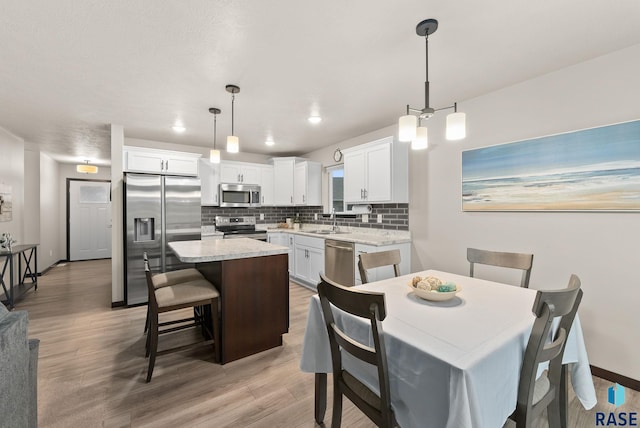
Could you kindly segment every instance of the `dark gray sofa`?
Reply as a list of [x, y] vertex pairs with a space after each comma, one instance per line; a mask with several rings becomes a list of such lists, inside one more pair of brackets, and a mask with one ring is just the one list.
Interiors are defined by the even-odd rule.
[[37, 364], [39, 345], [39, 339], [28, 339], [28, 315], [26, 311], [19, 311], [9, 312], [4, 305], [0, 302], [0, 428], [29, 428], [37, 426]]

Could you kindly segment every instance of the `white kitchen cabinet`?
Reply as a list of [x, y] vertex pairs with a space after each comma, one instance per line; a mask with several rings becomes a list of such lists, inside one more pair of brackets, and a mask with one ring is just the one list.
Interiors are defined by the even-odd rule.
[[274, 169], [274, 205], [279, 206], [291, 206], [296, 205], [305, 206], [317, 206], [322, 204], [321, 195], [321, 164], [318, 162], [313, 162], [302, 158], [287, 157], [285, 158], [271, 158]]
[[293, 241], [293, 235], [289, 233], [283, 232], [277, 231], [279, 232], [267, 232], [267, 242], [277, 245], [281, 245], [284, 247], [289, 247], [289, 275], [293, 275], [293, 261], [294, 255], [293, 251], [295, 245]]
[[[358, 267], [359, 255], [363, 253], [367, 253], [384, 251], [398, 249], [400, 253], [401, 260], [400, 265], [400, 271], [403, 276], [411, 272], [411, 266], [410, 259], [411, 255], [410, 248], [410, 243], [401, 243], [382, 246], [377, 246], [362, 244], [355, 244], [355, 285], [361, 285], [362, 283]], [[394, 277], [395, 273], [393, 266], [385, 266], [368, 270], [367, 274], [369, 282], [377, 281]]]
[[259, 183], [261, 187], [261, 204], [264, 206], [270, 206], [274, 205], [274, 170], [273, 166], [269, 165], [265, 165], [260, 167], [260, 179]]
[[295, 235], [294, 264], [295, 262], [294, 275], [295, 279], [303, 282], [315, 288], [320, 280], [320, 273], [324, 273], [324, 239], [299, 235]]
[[294, 247], [295, 249], [294, 235], [289, 233], [279, 231], [277, 232], [267, 232], [268, 238], [267, 237], [268, 242], [273, 244], [278, 245], [284, 246], [289, 248], [288, 258], [289, 266], [289, 274], [292, 275], [294, 274]]
[[294, 189], [294, 195], [293, 199], [295, 205], [317, 206], [322, 205], [321, 196], [321, 164], [317, 162], [303, 161], [295, 164], [293, 181]]
[[393, 137], [388, 137], [373, 142], [343, 150], [344, 158], [344, 190], [345, 202], [358, 204], [367, 203], [382, 203], [386, 202], [399, 203], [408, 203], [408, 145], [403, 143], [393, 141]]
[[201, 182], [201, 206], [218, 206], [219, 204], [220, 164], [213, 164], [207, 159], [200, 158], [199, 163], [199, 174]]
[[191, 176], [198, 176], [198, 159], [203, 155], [192, 153], [170, 151], [138, 147], [129, 147], [125, 146], [123, 149], [124, 154], [123, 159], [124, 161], [123, 170], [127, 172], [135, 172], [159, 174]]
[[292, 206], [294, 203], [293, 197], [294, 189], [294, 185], [293, 180], [295, 168], [295, 158], [273, 158], [272, 161], [274, 169], [274, 205], [279, 206]]
[[255, 164], [230, 161], [222, 161], [220, 165], [220, 179], [222, 183], [243, 184], [260, 184], [260, 168], [259, 164]]

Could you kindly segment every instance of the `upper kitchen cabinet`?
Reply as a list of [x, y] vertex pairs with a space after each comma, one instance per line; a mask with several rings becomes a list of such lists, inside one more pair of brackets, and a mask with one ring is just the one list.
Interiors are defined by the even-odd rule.
[[243, 184], [260, 184], [260, 165], [258, 164], [230, 161], [222, 161], [220, 165], [220, 179], [222, 183]]
[[261, 187], [261, 204], [264, 206], [270, 206], [274, 205], [274, 169], [272, 165], [262, 165], [259, 169], [260, 173], [260, 179], [259, 183]]
[[201, 182], [201, 206], [218, 206], [219, 204], [220, 164], [213, 164], [207, 159], [201, 159], [199, 161], [199, 175]]
[[294, 170], [294, 205], [300, 205], [315, 206], [322, 205], [321, 196], [321, 164], [317, 162], [303, 161], [296, 164]]
[[273, 158], [272, 161], [274, 169], [274, 205], [279, 206], [291, 206], [294, 204], [293, 195], [293, 182], [295, 167], [295, 158]]
[[301, 158], [289, 157], [271, 159], [274, 169], [274, 205], [279, 206], [308, 205], [321, 205], [321, 164], [317, 162], [312, 162]]
[[344, 158], [344, 192], [345, 202], [354, 204], [369, 203], [408, 203], [408, 153], [409, 145], [393, 141], [393, 137], [388, 137], [372, 142], [343, 150]]
[[198, 160], [202, 155], [198, 154], [137, 147], [125, 147], [123, 149], [124, 154], [123, 159], [124, 161], [123, 170], [127, 172], [135, 172], [159, 174], [190, 176], [198, 176]]

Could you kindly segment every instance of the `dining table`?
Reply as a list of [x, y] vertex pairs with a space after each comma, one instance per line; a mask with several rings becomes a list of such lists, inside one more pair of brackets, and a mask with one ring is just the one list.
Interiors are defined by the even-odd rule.
[[[536, 289], [524, 288], [436, 270], [427, 270], [356, 286], [360, 290], [385, 293], [386, 317], [382, 322], [387, 355], [391, 401], [397, 422], [401, 427], [442, 428], [494, 428], [502, 426], [515, 409], [521, 367], [528, 340], [535, 318], [532, 308], [536, 295]], [[322, 423], [326, 407], [327, 374], [332, 372], [329, 340], [318, 295], [313, 295], [310, 301], [300, 365], [302, 372], [315, 373], [315, 420]], [[568, 338], [563, 360], [563, 381], [565, 385], [561, 398], [566, 407], [566, 378], [570, 378], [574, 392], [585, 409], [593, 408], [597, 401], [579, 317], [576, 316]], [[434, 276], [445, 282], [454, 282], [460, 291], [451, 300], [435, 301], [420, 299], [412, 290], [412, 279], [416, 276]], [[333, 308], [335, 320], [339, 327], [361, 343], [373, 346], [369, 320], [356, 317]], [[378, 392], [377, 374], [374, 368], [351, 358], [343, 352], [343, 365], [374, 391]]]

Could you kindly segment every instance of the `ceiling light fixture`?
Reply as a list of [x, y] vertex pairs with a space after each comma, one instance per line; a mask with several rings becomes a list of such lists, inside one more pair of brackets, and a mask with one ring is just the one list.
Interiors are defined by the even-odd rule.
[[[416, 27], [416, 33], [418, 36], [425, 37], [426, 55], [425, 103], [424, 109], [416, 109], [407, 104], [407, 115], [399, 117], [399, 140], [405, 142], [411, 142], [411, 148], [415, 150], [424, 149], [428, 148], [428, 136], [427, 127], [422, 125], [422, 120], [427, 120], [438, 111], [448, 109], [454, 109], [454, 113], [448, 115], [446, 122], [446, 140], [457, 140], [465, 138], [466, 134], [466, 114], [457, 111], [457, 102], [451, 106], [435, 109], [431, 108], [429, 104], [428, 56], [428, 36], [436, 31], [438, 26], [438, 21], [434, 19], [427, 19], [419, 23]], [[418, 114], [417, 118], [414, 113]]]
[[175, 124], [177, 125], [172, 126], [172, 129], [177, 133], [183, 133], [186, 129], [185, 127], [180, 124]]
[[266, 145], [269, 146], [273, 146], [275, 143], [271, 137], [269, 137], [265, 142]]
[[317, 124], [321, 122], [322, 120], [323, 119], [319, 116], [317, 115], [313, 115], [308, 118], [308, 121], [313, 124]]
[[209, 112], [214, 115], [214, 124], [213, 131], [214, 133], [213, 148], [210, 152], [210, 162], [213, 164], [220, 164], [220, 151], [216, 149], [217, 128], [216, 124], [217, 120], [217, 115], [221, 113], [221, 110], [218, 108], [209, 108]]
[[234, 108], [235, 94], [240, 92], [240, 88], [238, 86], [229, 84], [225, 86], [226, 90], [232, 94], [232, 114], [231, 118], [232, 122], [231, 135], [227, 137], [227, 145], [226, 150], [230, 153], [239, 153], [239, 141], [238, 137], [234, 133]]
[[98, 167], [94, 165], [89, 165], [89, 160], [85, 160], [85, 164], [80, 164], [76, 165], [76, 171], [80, 173], [95, 174], [98, 172]]

